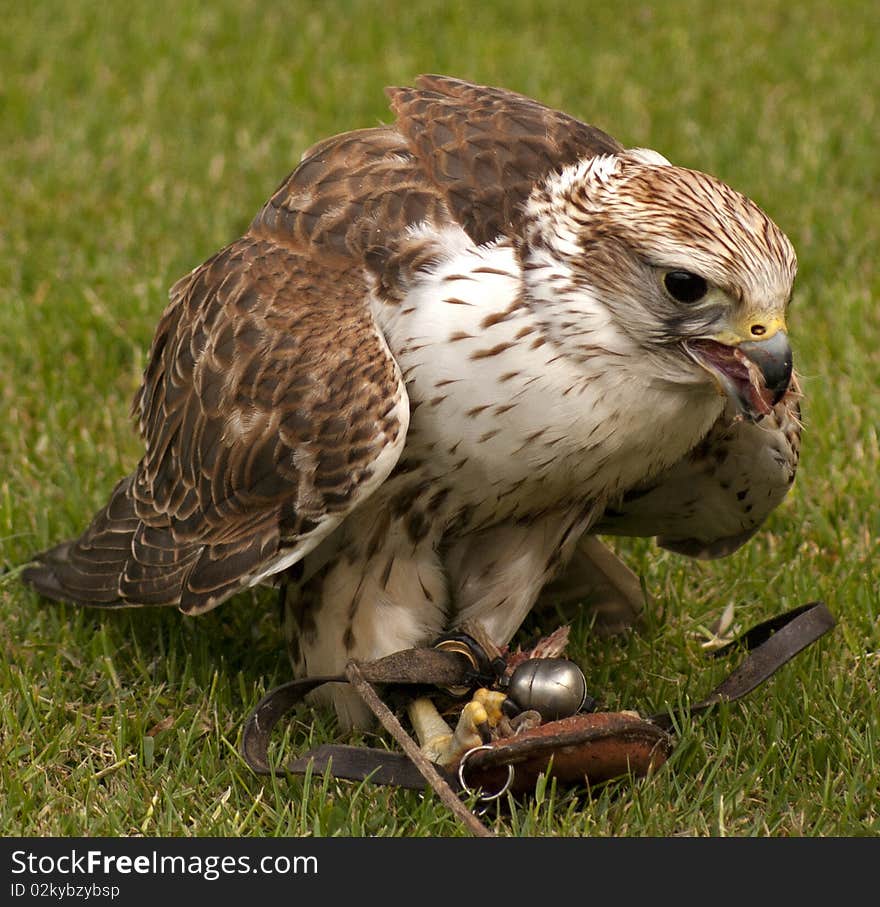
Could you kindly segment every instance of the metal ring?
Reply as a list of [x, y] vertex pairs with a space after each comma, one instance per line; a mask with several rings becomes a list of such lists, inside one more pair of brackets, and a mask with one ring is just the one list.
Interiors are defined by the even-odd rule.
[[[465, 780], [464, 774], [467, 761], [473, 754], [481, 750], [492, 750], [492, 746], [484, 744], [472, 748], [465, 752], [460, 761], [458, 769], [458, 777], [462, 787], [468, 795], [476, 794], [478, 791], [470, 787]], [[487, 796], [482, 794], [478, 794], [478, 802], [490, 802], [498, 799], [504, 795], [509, 789], [514, 778], [515, 772], [512, 764], [508, 763], [508, 778], [500, 790], [493, 794]]]
[[[447, 637], [434, 644], [433, 648], [442, 651], [451, 652], [464, 656], [470, 664], [473, 671], [478, 673], [480, 665], [473, 649], [463, 637]], [[455, 686], [440, 687], [451, 696], [458, 699], [465, 697], [472, 691], [474, 685], [455, 685]]]
[[470, 663], [473, 669], [477, 670], [479, 667], [477, 659], [472, 648], [463, 639], [455, 638], [448, 638], [440, 641], [433, 646], [438, 650], [452, 652], [463, 655]]

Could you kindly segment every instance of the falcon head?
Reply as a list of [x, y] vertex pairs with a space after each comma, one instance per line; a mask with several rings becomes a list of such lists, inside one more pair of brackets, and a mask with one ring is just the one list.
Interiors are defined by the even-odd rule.
[[529, 196], [520, 248], [529, 292], [546, 312], [544, 328], [570, 355], [591, 355], [599, 349], [614, 355], [638, 349], [647, 380], [713, 391], [731, 399], [747, 419], [759, 420], [785, 395], [792, 378], [792, 355], [785, 329], [785, 313], [796, 271], [796, 255], [787, 237], [756, 204], [709, 174], [674, 166], [654, 151], [638, 149], [585, 159], [549, 177]]

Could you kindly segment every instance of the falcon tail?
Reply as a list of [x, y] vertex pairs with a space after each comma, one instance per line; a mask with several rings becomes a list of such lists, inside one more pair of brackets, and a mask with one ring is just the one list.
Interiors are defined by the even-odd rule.
[[[129, 476], [116, 485], [107, 504], [95, 517], [83, 534], [77, 539], [62, 543], [36, 556], [33, 563], [22, 572], [22, 579], [46, 598], [78, 604], [113, 608], [146, 605], [175, 605], [179, 603], [182, 571], [189, 567], [191, 560], [158, 547], [151, 549], [135, 543], [136, 535], [143, 535], [143, 526], [135, 513], [131, 490], [133, 477]], [[123, 587], [135, 583], [139, 593], [135, 599], [123, 594]], [[132, 558], [136, 548], [143, 552], [138, 562]]]

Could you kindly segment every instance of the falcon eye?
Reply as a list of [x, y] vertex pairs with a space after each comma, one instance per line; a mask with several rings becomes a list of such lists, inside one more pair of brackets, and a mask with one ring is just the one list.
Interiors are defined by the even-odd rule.
[[704, 297], [708, 291], [708, 282], [702, 277], [690, 272], [678, 270], [666, 273], [663, 279], [665, 288], [672, 298], [681, 303], [695, 303]]

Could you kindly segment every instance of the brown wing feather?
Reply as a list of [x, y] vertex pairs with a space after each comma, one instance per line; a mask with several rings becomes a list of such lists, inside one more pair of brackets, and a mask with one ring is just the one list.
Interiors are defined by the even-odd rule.
[[417, 88], [387, 88], [396, 125], [358, 130], [326, 139], [309, 148], [296, 170], [284, 180], [253, 222], [252, 229], [266, 230], [289, 237], [300, 248], [319, 249], [323, 255], [361, 260], [372, 246], [393, 246], [408, 226], [425, 221], [439, 226], [455, 218], [478, 244], [514, 230], [519, 221], [519, 208], [538, 179], [579, 159], [622, 151], [622, 146], [604, 132], [519, 94], [441, 76], [421, 76]]
[[504, 233], [514, 232], [519, 221], [519, 209], [537, 180], [579, 159], [620, 152], [623, 146], [604, 132], [521, 95], [502, 89], [480, 86], [442, 76], [426, 75], [417, 79], [418, 88], [387, 88], [399, 131], [404, 135], [424, 174], [442, 192], [454, 217], [478, 244], [489, 241]]
[[323, 141], [307, 150], [295, 171], [284, 180], [255, 219], [250, 229], [259, 235], [265, 232], [278, 236], [300, 248], [329, 260], [363, 262], [367, 249], [394, 243], [407, 226], [425, 221], [440, 224], [449, 221], [450, 215], [441, 194], [422, 172], [404, 137], [391, 126], [352, 131]]
[[364, 280], [357, 272], [333, 267], [270, 239], [249, 235], [216, 255], [175, 287], [173, 298], [159, 326], [135, 410], [147, 450], [133, 477], [118, 487], [110, 503], [78, 541], [52, 550], [42, 560], [53, 575], [41, 583], [37, 567], [26, 577], [50, 596], [109, 604], [177, 604], [184, 610], [198, 612], [217, 604], [285, 550], [324, 536], [381, 477], [373, 475], [377, 457], [404, 432], [395, 407], [402, 393], [399, 373], [368, 313]]

